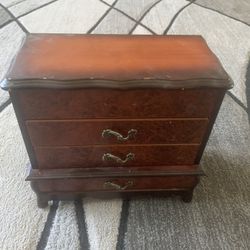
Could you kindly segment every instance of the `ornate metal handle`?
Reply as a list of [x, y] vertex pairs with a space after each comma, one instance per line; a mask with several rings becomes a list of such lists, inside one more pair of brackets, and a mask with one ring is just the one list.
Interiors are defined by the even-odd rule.
[[114, 161], [119, 164], [124, 164], [131, 160], [133, 160], [135, 158], [135, 154], [131, 153], [129, 153], [127, 154], [125, 159], [123, 160], [120, 158], [116, 156], [109, 153], [105, 153], [102, 158], [103, 161]]
[[122, 137], [124, 136], [119, 133], [110, 129], [104, 129], [102, 133], [102, 137], [107, 137], [114, 136], [116, 137], [118, 141], [126, 141], [131, 138], [135, 137], [135, 136], [137, 132], [137, 130], [135, 129], [130, 129], [128, 132], [127, 137]]
[[118, 190], [124, 190], [128, 188], [129, 187], [133, 186], [134, 182], [133, 184], [133, 181], [127, 181], [127, 182], [126, 184], [122, 186], [111, 181], [107, 181], [104, 183], [104, 187], [107, 188], [114, 188]]

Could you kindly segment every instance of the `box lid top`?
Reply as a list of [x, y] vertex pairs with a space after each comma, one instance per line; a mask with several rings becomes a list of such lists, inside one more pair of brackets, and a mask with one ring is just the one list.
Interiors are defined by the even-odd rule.
[[232, 85], [230, 78], [221, 65], [219, 61], [208, 47], [204, 39], [200, 36], [173, 35], [169, 36], [161, 36], [139, 35], [132, 36], [124, 35], [77, 35], [55, 34], [30, 34], [26, 38], [10, 69], [6, 79], [1, 86], [6, 89], [17, 87], [53, 87], [64, 88], [87, 87], [112, 87], [117, 88], [150, 87], [178, 88], [199, 87], [213, 87], [230, 88]]

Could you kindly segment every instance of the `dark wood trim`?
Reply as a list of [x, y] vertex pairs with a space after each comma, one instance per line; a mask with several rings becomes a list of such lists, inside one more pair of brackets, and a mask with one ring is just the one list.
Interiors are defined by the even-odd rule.
[[35, 79], [9, 79], [2, 80], [1, 84], [1, 88], [5, 90], [16, 88], [40, 88], [63, 89], [88, 88], [101, 88], [124, 89], [152, 88], [177, 89], [204, 88], [208, 87], [211, 88], [218, 88], [229, 89], [233, 87], [233, 83], [231, 79], [196, 79], [176, 80], [154, 79], [155, 78], [147, 79], [133, 79], [129, 80], [103, 79], [71, 79], [67, 80]]
[[[160, 187], [152, 189], [146, 187], [142, 189], [126, 190], [128, 189], [120, 190], [95, 190], [83, 191], [85, 190], [79, 191], [66, 191], [62, 192], [54, 191], [41, 191], [38, 185], [46, 185], [46, 181], [51, 181], [47, 179], [36, 179], [38, 180], [33, 179], [31, 182], [32, 189], [36, 192], [37, 196], [37, 202], [39, 207], [42, 208], [46, 207], [48, 205], [48, 201], [53, 200], [66, 200], [79, 199], [86, 196], [95, 197], [103, 199], [109, 198], [118, 198], [116, 197], [127, 198], [133, 196], [142, 197], [147, 195], [162, 196], [176, 195], [180, 195], [183, 201], [187, 202], [191, 202], [193, 190], [199, 181], [199, 175], [193, 175], [191, 176], [195, 177], [195, 181], [193, 183], [192, 187], [178, 187], [174, 188], [170, 187], [165, 189]], [[72, 178], [68, 179], [68, 180], [64, 178], [63, 182], [67, 185], [67, 181], [72, 181]], [[145, 178], [142, 176], [133, 176], [136, 178]], [[122, 178], [129, 178], [123, 175]], [[110, 179], [113, 176], [108, 175]], [[34, 170], [32, 171], [39, 172], [38, 170]], [[73, 181], [77, 181], [76, 177]], [[169, 178], [173, 178], [170, 175]]]
[[[115, 191], [112, 192], [108, 191], [104, 191], [74, 192], [53, 192], [45, 193], [47, 192], [42, 192], [37, 195], [40, 196], [39, 195], [43, 197], [43, 204], [41, 204], [40, 208], [44, 208], [47, 203], [51, 200], [55, 201], [64, 200], [75, 200], [80, 199], [84, 197], [92, 197], [100, 199], [122, 198], [124, 199], [134, 197], [139, 197], [143, 198], [152, 196], [155, 197], [168, 197], [177, 195], [182, 197], [180, 198], [185, 202], [191, 202], [190, 198], [192, 198], [192, 193], [194, 189], [176, 188], [177, 189], [159, 190], [141, 190], [139, 191], [135, 190], [131, 191], [126, 190], [121, 192]], [[196, 184], [195, 187], [198, 183], [198, 180]]]
[[107, 144], [93, 144], [75, 145], [56, 145], [50, 146], [44, 145], [34, 147], [37, 148], [50, 148], [48, 149], [55, 148], [66, 148], [70, 147], [75, 148], [83, 148], [90, 147], [94, 146], [95, 148], [112, 147], [121, 147], [119, 148], [126, 147], [151, 147], [155, 146], [159, 147], [176, 146], [198, 146], [201, 144], [197, 143], [164, 143], [158, 144], [154, 143], [150, 144], [143, 144], [145, 143], [139, 144], [119, 144], [117, 143], [113, 144], [109, 143], [107, 147]]
[[81, 121], [88, 122], [92, 122], [117, 121], [162, 121], [208, 121], [208, 118], [204, 117], [192, 117], [188, 118], [184, 117], [172, 117], [174, 118], [168, 117], [153, 117], [151, 118], [97, 118], [93, 119], [89, 118], [69, 119], [30, 119], [25, 122], [28, 124], [38, 123], [49, 122], [83, 122]]
[[203, 171], [198, 165], [194, 165], [192, 170], [181, 170], [182, 166], [175, 166], [180, 169], [179, 171], [171, 169], [168, 165], [167, 167], [161, 166], [154, 166], [154, 169], [145, 167], [120, 169], [118, 168], [110, 168], [102, 169], [94, 168], [96, 169], [86, 168], [81, 168], [59, 169], [52, 169], [46, 170], [30, 169], [30, 174], [26, 179], [27, 181], [40, 180], [63, 179], [72, 179], [91, 178], [114, 177], [118, 177], [153, 176], [172, 176], [189, 175], [202, 176], [206, 174]]
[[38, 165], [36, 159], [34, 151], [29, 135], [26, 127], [25, 122], [23, 119], [24, 116], [23, 115], [19, 105], [17, 96], [15, 95], [15, 91], [11, 90], [9, 90], [9, 93], [13, 106], [17, 119], [21, 132], [23, 138], [27, 151], [31, 164], [33, 168], [37, 168]]
[[218, 96], [217, 102], [215, 106], [214, 107], [214, 111], [212, 112], [213, 116], [210, 119], [208, 124], [206, 133], [203, 138], [203, 140], [200, 147], [199, 152], [198, 150], [197, 156], [195, 160], [195, 164], [199, 164], [204, 151], [208, 141], [210, 135], [213, 127], [221, 105], [226, 92], [226, 89], [222, 90], [221, 91], [220, 96]]

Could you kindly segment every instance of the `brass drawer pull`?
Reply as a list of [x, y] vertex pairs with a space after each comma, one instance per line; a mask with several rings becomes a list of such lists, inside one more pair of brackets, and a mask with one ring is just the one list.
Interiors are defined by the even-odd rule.
[[129, 153], [127, 154], [125, 159], [123, 160], [120, 158], [116, 156], [109, 153], [105, 153], [102, 158], [103, 161], [113, 161], [119, 164], [124, 164], [131, 160], [133, 160], [135, 158], [135, 154], [131, 153]]
[[124, 136], [119, 133], [110, 129], [105, 129], [104, 131], [103, 129], [102, 136], [103, 138], [107, 137], [114, 136], [116, 137], [118, 141], [126, 141], [130, 139], [130, 138], [134, 138], [137, 132], [137, 130], [135, 129], [130, 129], [128, 132], [127, 137], [122, 137]]
[[126, 184], [122, 186], [111, 181], [107, 181], [104, 183], [104, 187], [107, 188], [113, 188], [119, 190], [124, 190], [128, 188], [128, 187], [132, 187], [134, 183], [132, 182], [134, 181], [127, 181], [127, 182]]

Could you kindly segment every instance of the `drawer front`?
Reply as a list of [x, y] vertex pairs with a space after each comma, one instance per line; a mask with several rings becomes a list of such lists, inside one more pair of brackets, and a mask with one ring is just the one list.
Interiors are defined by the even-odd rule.
[[159, 89], [142, 89], [126, 90], [104, 89], [42, 89], [19, 89], [13, 90], [12, 96], [14, 96], [17, 105], [21, 108], [23, 116], [25, 120], [32, 119], [58, 119], [103, 118], [142, 118], [165, 117], [210, 117], [216, 104], [217, 99], [221, 94], [221, 90], [209, 88], [199, 89], [171, 90]]
[[99, 178], [77, 179], [53, 180], [48, 180], [38, 181], [39, 189], [43, 192], [73, 192], [96, 191], [131, 191], [135, 190], [141, 191], [146, 190], [144, 191], [156, 190], [181, 189], [192, 188], [196, 185], [198, 181], [198, 177], [194, 176], [173, 176], [169, 177], [140, 177], [118, 178]]
[[194, 162], [199, 145], [195, 144], [191, 144], [189, 145], [154, 145], [114, 146], [84, 146], [75, 147], [71, 146], [57, 147], [35, 147], [35, 151], [39, 168], [75, 168], [79, 167], [83, 168], [110, 167], [143, 166], [164, 165], [186, 165], [193, 164]]
[[71, 146], [105, 144], [159, 144], [182, 143], [201, 143], [202, 138], [206, 130], [208, 119], [181, 119], [171, 120], [166, 119], [156, 120], [116, 120], [110, 121], [94, 120], [86, 121], [88, 120], [42, 121], [26, 121], [27, 128], [33, 145], [36, 146], [57, 146], [64, 145]]

